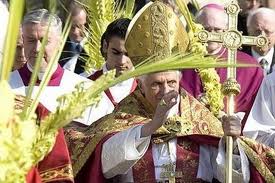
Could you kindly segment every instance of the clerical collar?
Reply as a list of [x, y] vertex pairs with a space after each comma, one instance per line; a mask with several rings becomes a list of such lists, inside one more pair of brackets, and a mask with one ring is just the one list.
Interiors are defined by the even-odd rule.
[[[28, 86], [30, 81], [33, 70], [31, 65], [27, 62], [22, 68], [18, 69], [18, 71], [20, 75], [25, 86]], [[61, 82], [61, 81], [64, 71], [58, 63], [55, 67], [54, 65], [55, 71], [54, 73], [53, 73], [51, 78], [48, 84], [48, 86], [59, 86]], [[38, 82], [37, 80], [36, 85], [38, 85], [43, 77], [44, 76], [44, 72], [40, 72], [39, 74], [38, 72]]]
[[[134, 78], [130, 78], [130, 79], [123, 81], [115, 85], [116, 86], [125, 86], [129, 85], [130, 86], [131, 84], [131, 87], [134, 80]], [[103, 74], [104, 74], [109, 71], [107, 68], [107, 66], [105, 62], [102, 68], [103, 72]], [[131, 69], [134, 70], [134, 67]]]
[[221, 46], [220, 48], [216, 50], [212, 53], [209, 55], [222, 55], [225, 50], [225, 48]]
[[273, 46], [265, 56], [263, 56], [259, 55], [254, 49], [250, 49], [252, 50], [252, 56], [256, 59], [259, 64], [261, 60], [264, 59], [268, 62], [268, 68], [270, 68], [272, 61], [274, 52], [274, 48]]

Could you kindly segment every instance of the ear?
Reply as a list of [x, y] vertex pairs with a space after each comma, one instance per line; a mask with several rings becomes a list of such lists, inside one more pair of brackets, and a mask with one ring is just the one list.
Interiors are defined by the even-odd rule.
[[142, 84], [142, 82], [139, 78], [138, 80], [137, 78], [138, 86], [142, 94], [144, 94], [145, 93], [144, 88]]
[[107, 54], [108, 45], [105, 39], [104, 39], [103, 43], [102, 52], [105, 54]]

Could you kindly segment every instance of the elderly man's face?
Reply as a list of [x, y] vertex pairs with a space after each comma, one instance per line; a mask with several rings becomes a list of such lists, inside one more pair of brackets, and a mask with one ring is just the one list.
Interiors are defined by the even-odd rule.
[[24, 52], [24, 47], [23, 43], [22, 30], [20, 30], [18, 37], [18, 39], [16, 49], [15, 62], [14, 60], [13, 70], [16, 70], [20, 68], [25, 64], [26, 60]]
[[104, 45], [106, 52], [106, 61], [107, 69], [109, 70], [116, 69], [116, 76], [118, 76], [122, 74], [124, 72], [129, 70], [133, 68], [132, 62], [128, 56], [127, 52], [125, 48], [125, 40], [121, 39], [120, 37], [114, 36], [109, 40], [109, 41], [108, 45], [105, 41]]
[[[46, 36], [47, 28], [48, 26], [43, 24], [35, 23], [29, 23], [24, 25], [23, 26], [23, 32], [24, 48], [25, 56], [28, 62], [33, 66], [35, 65], [35, 62], [38, 56], [38, 54], [42, 46], [42, 41], [45, 36]], [[56, 28], [51, 28], [48, 34], [48, 38], [46, 43], [41, 65], [40, 67], [40, 71], [44, 72], [46, 69], [49, 62], [53, 56], [55, 51], [59, 48], [60, 34], [54, 29]]]
[[73, 16], [72, 17], [72, 25], [71, 29], [69, 33], [69, 38], [73, 41], [77, 43], [81, 42], [83, 39], [85, 35], [84, 35], [86, 20], [86, 14], [84, 10], [81, 10], [77, 15]]
[[[199, 17], [198, 18], [198, 22], [202, 24], [205, 29], [210, 32], [222, 32], [227, 29], [227, 18], [224, 12], [220, 10], [218, 10], [214, 8], [205, 8], [203, 11], [202, 15]], [[212, 42], [208, 42], [207, 50], [210, 55], [215, 54], [219, 51], [222, 46], [222, 44], [220, 43]]]
[[260, 0], [238, 0], [239, 5], [241, 9], [242, 9], [241, 14], [247, 15], [250, 11], [253, 11], [260, 7], [261, 3]]
[[269, 39], [270, 43], [269, 45], [263, 48], [253, 47], [253, 49], [261, 55], [266, 55], [271, 48], [275, 45], [275, 21], [274, 17], [269, 16], [259, 13], [255, 15], [254, 14], [251, 25], [248, 26], [248, 31], [250, 35], [257, 36], [261, 34], [265, 35]]
[[156, 108], [158, 104], [164, 95], [173, 90], [178, 92], [179, 90], [179, 83], [180, 77], [178, 72], [174, 71], [170, 71], [166, 72], [163, 72], [155, 73], [147, 75], [143, 81], [139, 81], [141, 82], [141, 89], [145, 96], [145, 97], [150, 104], [155, 108]]

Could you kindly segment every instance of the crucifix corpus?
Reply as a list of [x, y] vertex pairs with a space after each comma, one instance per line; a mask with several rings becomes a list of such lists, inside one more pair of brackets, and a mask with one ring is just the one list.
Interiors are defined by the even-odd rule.
[[[241, 9], [238, 4], [237, 0], [232, 0], [230, 4], [224, 8], [228, 16], [228, 29], [221, 33], [217, 33], [211, 32], [211, 33], [205, 30], [199, 32], [197, 35], [200, 41], [205, 43], [208, 42], [218, 42], [223, 43], [224, 47], [228, 49], [228, 53], [227, 64], [237, 64], [237, 49], [244, 45], [263, 47], [268, 44], [268, 40], [265, 36], [261, 35], [257, 37], [247, 36], [242, 36], [242, 32], [237, 30], [237, 25], [238, 15]], [[227, 115], [233, 115], [235, 106], [234, 97], [240, 93], [240, 86], [236, 79], [236, 67], [228, 67], [227, 72], [227, 81], [224, 81], [222, 91], [225, 96], [227, 96]], [[225, 183], [232, 183], [232, 162], [233, 144], [233, 140], [231, 136], [226, 136], [226, 178]]]
[[165, 171], [161, 172], [160, 177], [163, 178], [168, 178], [168, 182], [171, 183], [176, 183], [176, 178], [182, 178], [183, 175], [182, 172], [179, 172], [174, 170], [175, 166], [175, 164], [171, 163], [167, 165], [162, 165], [162, 167], [164, 170]]

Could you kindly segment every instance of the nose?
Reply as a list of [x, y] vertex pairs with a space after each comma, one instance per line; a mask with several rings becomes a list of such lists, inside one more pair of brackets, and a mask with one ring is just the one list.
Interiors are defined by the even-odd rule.
[[38, 40], [35, 45], [35, 51], [37, 54], [40, 50], [42, 46], [42, 44], [40, 40]]
[[252, 3], [252, 5], [253, 7], [257, 5], [257, 0], [253, 0]]
[[261, 35], [266, 36], [267, 36], [266, 32], [263, 30], [260, 31]]
[[120, 56], [118, 62], [120, 66], [121, 66], [125, 65], [128, 61], [128, 57], [127, 56], [123, 54], [123, 55]]
[[163, 82], [162, 89], [162, 94], [164, 95], [170, 92], [171, 90], [168, 84], [165, 82], [164, 84]]

